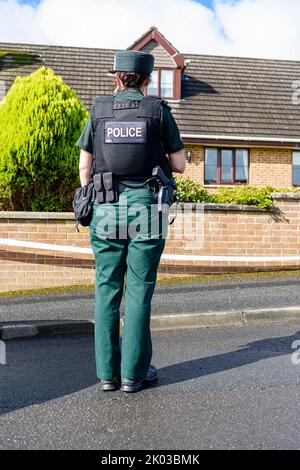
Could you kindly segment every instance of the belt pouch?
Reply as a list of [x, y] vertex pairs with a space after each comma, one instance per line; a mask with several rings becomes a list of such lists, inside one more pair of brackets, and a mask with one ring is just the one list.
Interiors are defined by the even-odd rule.
[[102, 174], [103, 178], [103, 185], [105, 189], [106, 195], [106, 201], [112, 203], [117, 202], [118, 200], [118, 193], [116, 187], [116, 182], [114, 178], [114, 176], [112, 172], [106, 172]]
[[98, 173], [93, 176], [94, 186], [94, 187], [96, 191], [96, 199], [99, 204], [100, 202], [100, 204], [105, 202], [105, 196], [103, 183], [102, 178], [102, 173]]

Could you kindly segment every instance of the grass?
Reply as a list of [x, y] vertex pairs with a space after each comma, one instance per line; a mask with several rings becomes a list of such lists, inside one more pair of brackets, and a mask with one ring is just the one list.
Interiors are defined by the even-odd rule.
[[[224, 274], [207, 274], [173, 278], [164, 278], [158, 279], [157, 284], [158, 287], [163, 286], [181, 284], [186, 284], [198, 282], [200, 283], [210, 281], [230, 279], [262, 279], [275, 277], [279, 275], [290, 276], [300, 276], [300, 269], [298, 270], [294, 270], [286, 271], [288, 270], [265, 272], [232, 273]], [[94, 285], [75, 285], [73, 286], [67, 286], [48, 288], [4, 292], [0, 293], [0, 298], [27, 297], [39, 295], [61, 295], [81, 292], [90, 293], [94, 293]]]
[[67, 286], [48, 288], [25, 290], [9, 291], [0, 293], [0, 298], [23, 297], [29, 297], [35, 295], [47, 295], [66, 294], [76, 292], [94, 292], [94, 285], [73, 285], [71, 286]]
[[206, 274], [190, 276], [179, 278], [167, 278], [158, 280], [158, 285], [170, 285], [180, 283], [202, 282], [206, 282], [209, 280], [235, 279], [246, 278], [244, 279], [262, 278], [270, 278], [275, 277], [279, 275], [292, 276], [300, 276], [300, 269], [298, 270], [294, 270], [286, 271], [288, 270], [276, 271], [238, 273], [214, 274]]

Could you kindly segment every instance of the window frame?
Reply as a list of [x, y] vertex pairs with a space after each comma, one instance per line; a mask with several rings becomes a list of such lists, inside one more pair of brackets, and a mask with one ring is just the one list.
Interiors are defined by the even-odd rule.
[[[176, 69], [169, 67], [155, 67], [153, 71], [157, 71], [158, 73], [158, 94], [157, 96], [163, 99], [167, 99], [172, 100], [176, 99], [176, 76], [175, 71]], [[161, 97], [161, 71], [172, 71], [173, 75], [173, 96], [167, 96]], [[147, 87], [145, 95], [147, 96], [148, 94], [148, 87]], [[155, 96], [157, 95], [152, 95]]]
[[293, 150], [292, 153], [292, 186], [295, 187], [300, 187], [300, 182], [299, 184], [295, 184], [293, 183], [294, 177], [294, 155], [295, 153], [299, 153], [300, 155], [300, 150]]
[[[249, 180], [250, 158], [250, 148], [232, 147], [205, 147], [204, 162], [204, 185], [245, 185], [249, 184]], [[206, 151], [210, 149], [210, 150], [214, 149], [217, 150], [217, 181], [210, 182], [205, 180], [205, 173], [206, 165], [205, 163]], [[242, 182], [236, 181], [236, 151], [241, 150], [247, 151], [247, 182]], [[228, 150], [232, 151], [232, 181], [221, 181], [221, 154], [222, 150]]]

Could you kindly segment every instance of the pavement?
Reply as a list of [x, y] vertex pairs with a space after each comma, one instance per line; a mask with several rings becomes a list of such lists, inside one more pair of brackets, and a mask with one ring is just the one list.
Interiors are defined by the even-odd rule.
[[300, 355], [293, 348], [300, 339], [300, 322], [286, 324], [251, 325], [216, 328], [153, 331], [153, 362], [159, 369], [159, 380], [158, 385], [135, 394], [126, 394], [120, 391], [108, 393], [101, 392], [95, 374], [93, 336], [64, 335], [47, 338], [39, 337], [6, 341], [7, 365], [0, 365], [0, 449], [137, 449], [154, 450], [165, 449], [300, 449], [299, 418]]
[[[210, 276], [199, 281], [182, 282], [178, 281], [167, 285], [158, 284], [152, 302], [152, 330], [179, 328], [230, 326], [240, 326], [257, 323], [263, 324], [274, 322], [291, 322], [300, 320], [300, 272], [281, 273], [242, 275], [234, 277], [230, 276], [224, 276], [217, 278]], [[6, 340], [16, 338], [62, 334], [83, 334], [92, 333], [93, 329], [94, 307], [94, 292], [80, 291], [76, 292], [50, 295], [44, 294], [6, 298], [0, 298], [0, 337]], [[121, 304], [121, 317], [124, 313], [124, 297]]]

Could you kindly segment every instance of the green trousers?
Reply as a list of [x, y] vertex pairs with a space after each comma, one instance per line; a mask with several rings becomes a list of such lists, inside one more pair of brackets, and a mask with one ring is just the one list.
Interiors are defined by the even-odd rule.
[[[120, 194], [118, 203], [94, 204], [93, 218], [90, 227], [90, 239], [96, 263], [95, 296], [95, 346], [97, 374], [98, 378], [109, 380], [119, 376], [137, 381], [146, 375], [149, 367], [152, 355], [152, 345], [150, 325], [151, 301], [154, 292], [157, 276], [157, 270], [164, 247], [168, 228], [166, 215], [158, 215], [155, 195], [147, 188], [125, 191]], [[125, 310], [124, 325], [122, 341], [120, 341], [120, 314], [119, 310], [123, 292], [125, 284]]]

